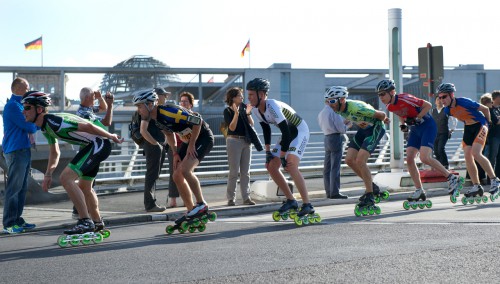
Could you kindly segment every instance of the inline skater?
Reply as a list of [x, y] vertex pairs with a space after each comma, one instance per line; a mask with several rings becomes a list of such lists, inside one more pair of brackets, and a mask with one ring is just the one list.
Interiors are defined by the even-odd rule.
[[474, 186], [468, 190], [464, 197], [468, 198], [483, 195], [483, 190], [480, 184], [477, 167], [475, 163], [477, 161], [487, 174], [491, 181], [490, 198], [493, 202], [498, 196], [500, 180], [496, 177], [490, 162], [481, 152], [486, 142], [488, 131], [488, 123], [491, 123], [490, 111], [487, 107], [468, 98], [456, 98], [454, 95], [456, 91], [455, 85], [451, 83], [442, 83], [437, 87], [436, 94], [443, 103], [445, 112], [449, 115], [453, 116], [464, 123], [464, 133], [462, 142], [467, 170]]
[[[148, 131], [148, 127], [149, 123], [155, 123], [162, 131], [166, 136], [166, 141], [171, 148], [174, 156], [173, 163], [174, 171], [173, 178], [188, 212], [176, 221], [177, 228], [185, 221], [190, 221], [201, 216], [209, 214], [209, 207], [204, 199], [199, 181], [194, 172], [195, 169], [207, 154], [211, 151], [214, 141], [214, 136], [208, 125], [198, 114], [179, 106], [171, 104], [157, 105], [158, 97], [154, 90], [148, 90], [136, 94], [133, 99], [133, 104], [137, 106], [137, 109], [141, 117], [140, 133], [146, 141], [144, 142], [163, 147], [151, 135]], [[177, 148], [176, 137], [174, 133], [178, 134], [182, 142], [181, 146]], [[192, 194], [196, 199], [196, 204], [193, 203]]]
[[362, 101], [354, 100], [348, 100], [348, 89], [343, 86], [332, 86], [325, 92], [324, 97], [325, 101], [335, 112], [339, 114], [347, 120], [356, 124], [360, 128], [357, 132], [351, 139], [349, 143], [345, 161], [348, 165], [363, 181], [365, 185], [365, 192], [361, 197], [355, 209], [355, 214], [359, 217], [361, 214], [374, 213], [370, 210], [375, 210], [375, 213], [380, 213], [380, 208], [375, 206], [374, 187], [372, 176], [367, 164], [368, 159], [375, 149], [385, 133], [383, 123], [388, 123], [389, 121], [384, 112], [375, 110], [372, 106]]

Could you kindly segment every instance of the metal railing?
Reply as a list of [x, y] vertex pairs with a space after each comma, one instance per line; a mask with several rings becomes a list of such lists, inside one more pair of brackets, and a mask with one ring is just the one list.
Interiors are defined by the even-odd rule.
[[[107, 190], [111, 188], [123, 187], [129, 189], [143, 185], [146, 169], [146, 162], [141, 149], [131, 140], [127, 140], [120, 145], [115, 144], [110, 157], [101, 163], [100, 171], [96, 178], [96, 190]], [[205, 158], [195, 170], [196, 174], [204, 184], [223, 183], [227, 182], [228, 168], [225, 138], [220, 135], [216, 135], [213, 149]], [[299, 168], [307, 176], [321, 176], [323, 171], [324, 149], [323, 134], [319, 132], [312, 132], [305, 152]], [[387, 131], [375, 151], [368, 160], [368, 166], [374, 173], [379, 172], [390, 171], [390, 131]], [[457, 129], [453, 138], [448, 141], [446, 149], [449, 158], [450, 166], [458, 168], [464, 167], [464, 158], [461, 146], [462, 129]], [[265, 151], [259, 152], [252, 150], [251, 169], [252, 179], [268, 178], [267, 171], [264, 166], [265, 160]], [[345, 164], [344, 160], [347, 149], [347, 141], [356, 132], [350, 130], [344, 137], [343, 152], [341, 174], [353, 174], [352, 170]], [[169, 164], [167, 158], [160, 174], [159, 184], [163, 186], [168, 183], [169, 175], [168, 170]], [[279, 134], [273, 134], [274, 142]]]

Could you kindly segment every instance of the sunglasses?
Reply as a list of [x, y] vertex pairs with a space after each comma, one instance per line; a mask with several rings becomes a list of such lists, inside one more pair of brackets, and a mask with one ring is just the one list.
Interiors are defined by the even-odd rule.
[[26, 112], [27, 111], [31, 110], [32, 106], [23, 106], [23, 108]]
[[340, 100], [338, 99], [332, 99], [328, 101], [330, 104], [334, 104]]
[[386, 92], [382, 92], [377, 94], [379, 96], [377, 97], [382, 97], [386, 95], [388, 93]]
[[442, 100], [447, 98], [449, 95], [445, 95], [441, 96], [438, 96], [438, 98]]

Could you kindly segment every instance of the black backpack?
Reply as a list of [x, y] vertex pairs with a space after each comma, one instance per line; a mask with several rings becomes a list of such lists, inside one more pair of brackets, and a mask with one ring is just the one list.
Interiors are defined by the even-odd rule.
[[144, 143], [144, 139], [141, 134], [140, 131], [141, 118], [137, 111], [132, 115], [132, 120], [129, 125], [129, 130], [131, 139], [137, 144], [140, 146]]

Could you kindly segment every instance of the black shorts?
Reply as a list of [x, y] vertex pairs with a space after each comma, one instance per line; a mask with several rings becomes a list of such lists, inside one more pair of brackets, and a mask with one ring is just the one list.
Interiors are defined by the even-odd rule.
[[474, 143], [478, 143], [484, 146], [486, 142], [488, 131], [488, 127], [485, 125], [481, 125], [481, 123], [477, 123], [470, 125], [466, 125], [464, 126], [463, 145], [464, 146], [472, 146], [473, 144]]
[[103, 161], [108, 158], [111, 152], [111, 143], [108, 139], [104, 139], [99, 137], [94, 142], [89, 144], [82, 148], [68, 165], [72, 170], [76, 172], [81, 179], [88, 180], [93, 180], [96, 176], [99, 170], [100, 164]]
[[[213, 135], [209, 130], [208, 132], [200, 133], [200, 135], [196, 141], [195, 146], [198, 161], [201, 162], [204, 157], [212, 150], [214, 143], [214, 139]], [[178, 150], [178, 153], [182, 161], [186, 155], [188, 146], [188, 144], [186, 143], [182, 143]]]

